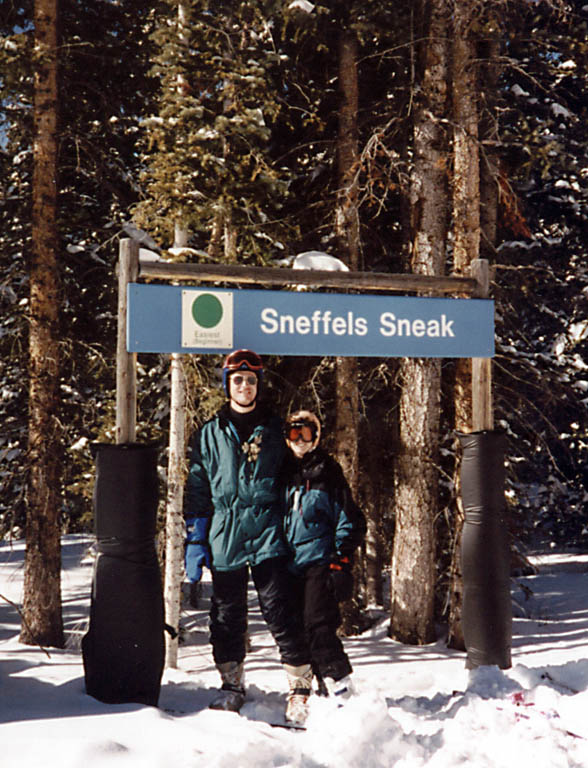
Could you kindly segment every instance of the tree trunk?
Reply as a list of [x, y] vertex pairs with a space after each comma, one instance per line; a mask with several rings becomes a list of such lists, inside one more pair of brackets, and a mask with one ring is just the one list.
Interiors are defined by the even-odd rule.
[[358, 172], [358, 101], [357, 40], [351, 33], [341, 32], [339, 42], [339, 80], [341, 99], [339, 113], [337, 151], [338, 171], [338, 189], [336, 213], [335, 232], [339, 247], [351, 270], [355, 271], [359, 270], [360, 254], [360, 237], [357, 176]]
[[64, 636], [61, 609], [60, 485], [59, 378], [60, 365], [58, 328], [60, 289], [58, 276], [57, 187], [58, 150], [57, 131], [58, 107], [58, 0], [36, 0], [34, 9], [35, 37], [33, 210], [32, 215], [32, 249], [30, 273], [29, 400], [29, 471], [27, 489], [27, 509], [23, 617], [20, 639], [22, 643], [64, 647]]
[[[339, 112], [337, 149], [338, 167], [338, 191], [335, 218], [335, 231], [339, 254], [352, 270], [358, 270], [360, 246], [358, 202], [358, 194], [356, 178], [358, 154], [357, 129], [358, 98], [357, 41], [352, 34], [342, 31], [339, 38], [339, 82], [341, 101]], [[338, 357], [336, 361], [336, 422], [335, 426], [336, 456], [342, 467], [355, 499], [358, 495], [358, 408], [359, 404], [358, 367], [356, 358]], [[359, 618], [359, 604], [355, 596], [342, 606], [342, 630], [345, 635], [357, 630]], [[360, 568], [356, 564], [356, 573]]]
[[480, 228], [481, 232], [480, 249], [480, 258], [491, 260], [495, 255], [497, 228], [498, 202], [498, 122], [495, 114], [499, 72], [498, 59], [500, 44], [497, 40], [489, 39], [481, 42], [478, 47], [478, 57], [480, 61], [480, 78], [479, 91], [483, 101], [480, 111], [479, 133], [481, 150], [480, 167]]
[[[476, 67], [477, 53], [470, 28], [471, 19], [469, 3], [456, 3], [454, 18], [453, 55], [454, 161], [453, 196], [454, 262], [454, 272], [459, 275], [469, 275], [471, 262], [479, 257], [480, 235], [480, 186], [478, 134], [478, 105]], [[457, 365], [455, 405], [456, 415], [456, 428], [461, 431], [469, 431], [472, 421], [471, 385], [471, 360], [460, 360]]]
[[215, 262], [221, 262], [223, 254], [223, 238], [224, 228], [222, 211], [218, 207], [215, 212], [214, 218], [212, 223], [211, 230], [207, 251], [209, 258]]
[[[341, 98], [337, 146], [338, 168], [338, 191], [335, 218], [335, 232], [339, 248], [339, 254], [353, 271], [358, 270], [360, 248], [357, 182], [356, 178], [358, 154], [357, 137], [358, 90], [357, 73], [357, 42], [354, 36], [341, 31], [339, 50], [339, 74]], [[338, 455], [353, 493], [357, 494], [357, 448], [358, 440], [357, 421], [358, 399], [357, 376], [357, 362], [355, 358], [336, 358], [336, 380], [337, 402], [336, 427]]]
[[[186, 451], [185, 419], [186, 399], [186, 385], [182, 355], [175, 353], [171, 355], [171, 391], [170, 424], [166, 513], [165, 588], [164, 586], [165, 622], [179, 632], [181, 590], [184, 544], [183, 503], [183, 491], [186, 473], [185, 461]], [[176, 668], [178, 653], [178, 637], [166, 634], [166, 666]]]
[[365, 568], [365, 597], [366, 605], [370, 607], [381, 606], [383, 601], [382, 567], [383, 559], [381, 553], [379, 524], [381, 519], [380, 506], [377, 499], [372, 496], [372, 503], [366, 503], [364, 509], [366, 516], [367, 528], [365, 538], [364, 552]]
[[[454, 163], [453, 208], [454, 238], [454, 273], [462, 275], [469, 275], [471, 262], [479, 257], [480, 241], [480, 170], [478, 136], [478, 123], [479, 117], [476, 60], [477, 52], [470, 25], [474, 17], [470, 2], [455, 4], [453, 39], [453, 57]], [[451, 585], [448, 642], [449, 646], [461, 649], [465, 648], [461, 624], [462, 593], [463, 589], [460, 559], [461, 547], [461, 533], [464, 518], [459, 485], [460, 472], [458, 455], [455, 476], [457, 490], [453, 556], [451, 571]], [[455, 371], [455, 430], [466, 432], [471, 430], [472, 418], [471, 359], [457, 359]]]
[[[395, 485], [396, 521], [392, 566], [390, 636], [407, 643], [422, 644], [434, 640], [434, 601], [436, 574], [435, 522], [438, 505], [438, 462], [441, 367], [439, 360], [403, 359], [400, 364], [401, 386], [399, 417], [399, 452]], [[414, 164], [411, 182], [411, 221], [412, 239], [411, 270], [417, 274], [443, 275], [448, 220], [447, 140], [441, 119], [445, 113], [447, 102], [447, 21], [442, 1], [429, 5], [430, 27], [419, 36], [427, 42], [420, 50], [419, 64], [422, 71], [420, 95], [414, 114]], [[424, 5], [420, 9], [423, 22], [426, 18]]]
[[[170, 375], [170, 420], [169, 433], [165, 532], [164, 608], [166, 624], [175, 630], [175, 636], [167, 633], [165, 661], [167, 667], [177, 668], [181, 603], [181, 590], [184, 556], [184, 542], [185, 534], [183, 512], [183, 492], [186, 475], [186, 383], [182, 355], [174, 352], [171, 356]], [[187, 247], [189, 242], [189, 232], [180, 211], [174, 225], [174, 248]], [[181, 1], [178, 6], [178, 22], [180, 39], [185, 40], [185, 27], [189, 22], [185, 4]], [[183, 84], [180, 79], [179, 87]]]
[[435, 564], [436, 560], [434, 525], [434, 517], [437, 507], [437, 484], [436, 451], [438, 440], [440, 366], [438, 360], [407, 360], [401, 371], [403, 379], [400, 403], [400, 441], [396, 480], [396, 525], [392, 564], [390, 636], [402, 642], [412, 644], [424, 644], [435, 640], [434, 619]]
[[367, 429], [367, 433], [363, 435], [363, 443], [366, 447], [365, 466], [361, 483], [367, 527], [363, 550], [365, 603], [368, 607], [383, 606], [384, 597], [382, 573], [384, 562], [384, 549], [385, 543], [382, 528], [383, 515], [386, 505], [391, 503], [390, 495], [386, 492], [385, 477], [391, 475], [391, 469], [388, 463], [383, 457], [381, 443], [382, 425], [386, 416], [376, 408], [364, 425]]

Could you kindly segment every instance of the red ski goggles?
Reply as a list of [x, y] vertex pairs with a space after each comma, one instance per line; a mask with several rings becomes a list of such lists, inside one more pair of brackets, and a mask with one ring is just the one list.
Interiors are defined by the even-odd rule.
[[316, 436], [316, 425], [308, 422], [293, 422], [295, 423], [288, 424], [285, 431], [286, 439], [291, 442], [296, 442], [299, 438], [304, 442], [313, 442]]
[[244, 349], [242, 350], [238, 350], [228, 355], [223, 364], [223, 369], [228, 369], [229, 371], [238, 370], [242, 368], [246, 368], [253, 371], [260, 371], [264, 367], [261, 358], [254, 351]]

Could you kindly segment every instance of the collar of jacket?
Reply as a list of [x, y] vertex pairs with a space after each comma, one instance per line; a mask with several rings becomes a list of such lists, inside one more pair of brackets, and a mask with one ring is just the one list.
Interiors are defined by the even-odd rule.
[[[252, 431], [252, 435], [261, 427], [265, 426], [269, 421], [271, 417], [271, 412], [264, 404], [258, 404], [255, 409], [255, 413], [257, 417], [257, 422]], [[232, 433], [234, 429], [230, 417], [230, 406], [228, 402], [221, 407], [217, 413], [219, 424], [223, 429], [229, 429]]]
[[319, 447], [309, 454], [305, 454], [301, 460], [296, 459], [291, 453], [290, 456], [291, 462], [290, 467], [294, 483], [302, 484], [306, 481], [310, 481], [320, 476], [324, 471], [327, 460], [327, 454]]

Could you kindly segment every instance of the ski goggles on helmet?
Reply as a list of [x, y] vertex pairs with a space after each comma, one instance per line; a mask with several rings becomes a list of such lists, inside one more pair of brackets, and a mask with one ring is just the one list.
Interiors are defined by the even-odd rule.
[[225, 359], [223, 365], [223, 369], [230, 371], [234, 371], [242, 369], [248, 369], [252, 371], [262, 371], [263, 365], [261, 358], [253, 351], [245, 349], [240, 349], [229, 354]]
[[304, 442], [313, 442], [315, 439], [317, 431], [316, 425], [311, 422], [292, 422], [286, 426], [285, 431], [286, 439], [291, 442], [296, 442], [299, 438]]

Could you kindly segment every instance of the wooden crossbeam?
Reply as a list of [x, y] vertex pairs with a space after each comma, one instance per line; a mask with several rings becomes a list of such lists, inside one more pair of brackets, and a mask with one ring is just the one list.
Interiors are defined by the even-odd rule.
[[353, 272], [317, 270], [294, 270], [289, 268], [245, 266], [241, 265], [219, 265], [191, 264], [168, 262], [144, 262], [139, 265], [139, 277], [151, 279], [184, 280], [208, 282], [229, 282], [265, 285], [300, 285], [363, 291], [367, 290], [408, 293], [413, 292], [437, 295], [458, 293], [472, 295], [477, 295], [479, 288], [477, 281], [471, 277], [449, 276], [441, 277], [410, 274], [396, 274], [372, 272]]

